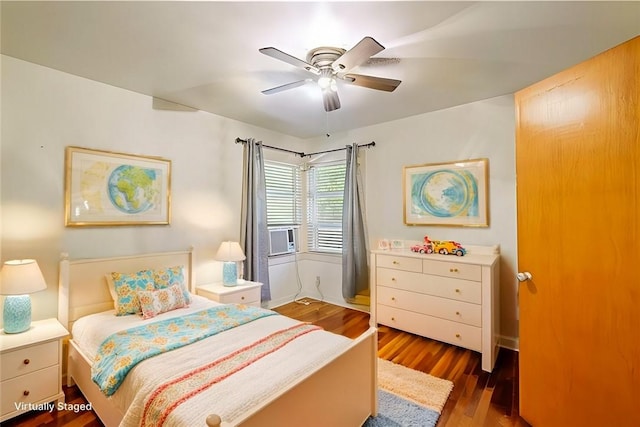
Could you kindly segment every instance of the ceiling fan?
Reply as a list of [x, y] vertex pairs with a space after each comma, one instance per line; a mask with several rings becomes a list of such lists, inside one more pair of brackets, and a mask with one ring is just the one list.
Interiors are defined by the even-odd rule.
[[337, 91], [336, 79], [340, 79], [350, 84], [383, 91], [392, 92], [398, 87], [401, 81], [397, 80], [358, 74], [349, 73], [350, 70], [368, 61], [374, 55], [385, 49], [382, 45], [371, 37], [365, 37], [349, 50], [333, 47], [319, 47], [309, 51], [305, 61], [292, 56], [273, 47], [266, 47], [258, 50], [266, 55], [303, 69], [315, 75], [313, 79], [306, 79], [293, 82], [262, 91], [263, 94], [269, 95], [301, 86], [310, 81], [315, 81], [322, 90], [324, 107], [327, 112], [337, 110], [341, 106]]

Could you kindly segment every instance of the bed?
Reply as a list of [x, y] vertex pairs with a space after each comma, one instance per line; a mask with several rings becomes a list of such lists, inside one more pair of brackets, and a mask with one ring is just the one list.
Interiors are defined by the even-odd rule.
[[[106, 426], [152, 425], [160, 419], [164, 425], [249, 426], [285, 426], [290, 425], [350, 427], [361, 426], [369, 415], [375, 415], [377, 410], [376, 383], [377, 342], [376, 329], [373, 325], [363, 335], [351, 340], [258, 308], [222, 305], [195, 295], [195, 281], [193, 271], [193, 250], [120, 257], [70, 260], [65, 254], [61, 257], [58, 318], [72, 333], [68, 346], [67, 385], [76, 384]], [[205, 311], [212, 317], [226, 317], [229, 312], [241, 311], [240, 315], [256, 317], [234, 327], [225, 328], [185, 346], [150, 357], [132, 368], [115, 390], [106, 390], [92, 380], [92, 364], [103, 362], [103, 357], [96, 358], [97, 344], [113, 333], [133, 327], [145, 328], [180, 322], [193, 323], [194, 318], [202, 318]], [[145, 320], [140, 315], [116, 316], [113, 299], [104, 277], [112, 272], [131, 273], [147, 269], [160, 270], [181, 265], [185, 284], [191, 298], [189, 306], [161, 313]], [[249, 350], [262, 352], [259, 356], [247, 355]], [[91, 328], [92, 323], [102, 327]]]

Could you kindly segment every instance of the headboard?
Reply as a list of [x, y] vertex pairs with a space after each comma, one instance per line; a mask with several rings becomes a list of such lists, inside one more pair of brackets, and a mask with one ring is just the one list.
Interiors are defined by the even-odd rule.
[[67, 253], [61, 254], [59, 273], [58, 320], [70, 331], [74, 321], [80, 317], [114, 308], [113, 301], [106, 283], [105, 274], [113, 272], [131, 273], [146, 269], [156, 269], [183, 265], [186, 282], [191, 293], [195, 293], [195, 280], [193, 276], [193, 260], [194, 252], [192, 248], [186, 251], [143, 254], [119, 257], [69, 260]]

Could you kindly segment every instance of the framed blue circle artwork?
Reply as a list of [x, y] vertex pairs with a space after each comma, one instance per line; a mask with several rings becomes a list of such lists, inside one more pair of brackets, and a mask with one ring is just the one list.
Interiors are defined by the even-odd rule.
[[487, 179], [487, 158], [465, 161], [440, 164], [430, 164], [405, 167], [404, 177], [405, 195], [405, 223], [410, 225], [421, 224], [475, 226], [488, 226], [487, 213], [486, 191]]

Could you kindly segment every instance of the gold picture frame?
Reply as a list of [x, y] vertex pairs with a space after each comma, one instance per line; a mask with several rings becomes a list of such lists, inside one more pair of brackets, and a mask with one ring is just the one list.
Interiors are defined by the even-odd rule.
[[489, 227], [488, 206], [488, 159], [483, 158], [442, 163], [437, 163], [409, 166], [404, 167], [403, 176], [404, 210], [404, 221], [406, 225], [431, 225], [481, 227]]
[[171, 207], [171, 161], [160, 157], [145, 156], [68, 146], [65, 151], [65, 226], [72, 227], [102, 226], [153, 225], [170, 225]]

